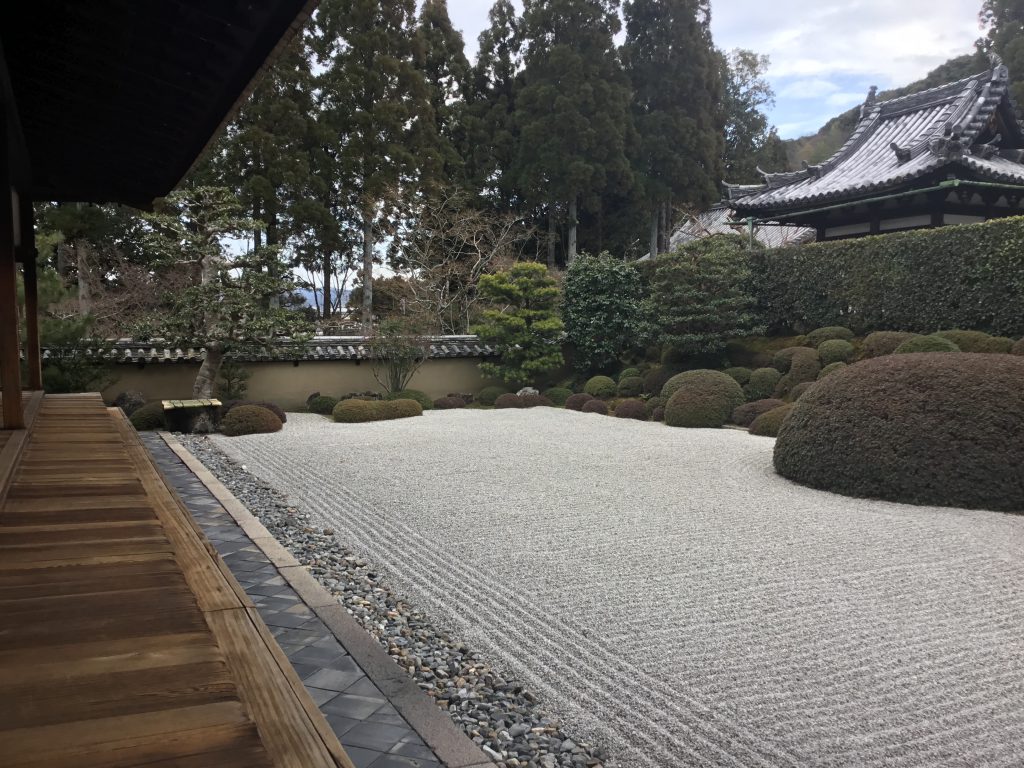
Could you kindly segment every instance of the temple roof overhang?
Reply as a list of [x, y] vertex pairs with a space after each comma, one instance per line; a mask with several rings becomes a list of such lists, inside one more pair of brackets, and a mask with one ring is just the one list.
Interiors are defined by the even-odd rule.
[[740, 215], [767, 218], [835, 204], [852, 203], [913, 187], [917, 181], [931, 183], [938, 178], [960, 178], [1024, 186], [1024, 135], [1009, 90], [1009, 72], [998, 57], [992, 57], [992, 69], [953, 83], [884, 102], [877, 101], [874, 87], [861, 109], [860, 119], [852, 136], [831, 159], [796, 172], [764, 174], [764, 185], [726, 185], [731, 207]]

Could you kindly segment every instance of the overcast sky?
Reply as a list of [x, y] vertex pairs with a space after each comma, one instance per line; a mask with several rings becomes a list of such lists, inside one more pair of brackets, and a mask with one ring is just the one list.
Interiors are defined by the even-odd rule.
[[[771, 56], [772, 64], [768, 77], [778, 97], [771, 117], [783, 137], [790, 138], [815, 132], [827, 119], [863, 101], [871, 84], [883, 89], [903, 85], [921, 77], [948, 58], [970, 52], [979, 32], [977, 14], [982, 0], [761, 0], [713, 0], [712, 23], [716, 43], [721, 49], [746, 48]], [[486, 26], [490, 0], [448, 0], [453, 23], [465, 33], [468, 53], [475, 54], [477, 36]]]

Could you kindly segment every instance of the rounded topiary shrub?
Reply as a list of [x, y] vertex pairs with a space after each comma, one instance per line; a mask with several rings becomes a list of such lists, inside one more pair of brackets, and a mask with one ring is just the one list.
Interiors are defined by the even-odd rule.
[[801, 352], [814, 351], [807, 347], [788, 347], [775, 353], [772, 362], [772, 366], [782, 374], [785, 374], [789, 372], [794, 356]]
[[733, 378], [719, 371], [705, 370], [699, 370], [680, 374], [676, 391], [671, 395], [665, 410], [665, 423], [674, 427], [721, 427], [728, 421], [735, 409], [745, 401], [743, 390]]
[[566, 402], [573, 394], [570, 389], [562, 387], [555, 387], [544, 391], [543, 395], [551, 401], [555, 406], [564, 406]]
[[776, 469], [783, 476], [806, 485], [851, 496], [878, 498], [908, 503], [1024, 512], [1024, 382], [1024, 359], [1008, 355], [916, 354], [892, 356], [862, 362], [822, 382], [802, 398], [780, 432], [774, 455]]
[[522, 400], [518, 395], [511, 393], [506, 393], [499, 396], [494, 403], [494, 407], [499, 409], [522, 408], [523, 404]]
[[820, 359], [817, 351], [809, 348], [795, 348], [795, 352], [790, 356], [788, 372], [779, 381], [772, 396], [778, 398], [789, 398], [793, 388], [803, 383], [816, 381], [821, 369]]
[[385, 401], [402, 400], [413, 400], [420, 404], [424, 411], [433, 409], [433, 400], [425, 393], [419, 390], [411, 389], [406, 389], [395, 392], [389, 392], [384, 396]]
[[565, 403], [565, 408], [569, 410], [581, 411], [583, 406], [588, 402], [594, 399], [591, 395], [584, 393], [578, 393], [570, 396]]
[[143, 393], [136, 391], [127, 391], [119, 394], [113, 401], [113, 406], [119, 408], [124, 412], [126, 416], [130, 417], [139, 409], [145, 405], [147, 401]]
[[757, 417], [774, 409], [785, 405], [785, 402], [779, 399], [769, 398], [740, 405], [733, 412], [731, 419], [733, 424], [743, 427], [749, 427]]
[[637, 397], [644, 392], [644, 380], [638, 376], [632, 376], [620, 379], [617, 390], [617, 395], [621, 397], [632, 398]]
[[146, 404], [140, 407], [133, 412], [130, 417], [130, 422], [136, 430], [141, 431], [162, 430], [166, 428], [166, 421], [165, 412], [161, 401], [155, 401]]
[[1002, 337], [992, 336], [987, 345], [988, 348], [984, 351], [988, 353], [1001, 354], [1011, 354], [1015, 343], [1014, 340], [1007, 337]]
[[440, 398], [434, 400], [433, 403], [434, 408], [440, 410], [460, 409], [466, 407], [466, 402], [462, 398], [451, 396]]
[[674, 375], [678, 373], [678, 369], [664, 366], [657, 366], [648, 371], [644, 376], [644, 386], [643, 391], [647, 393], [660, 393], [667, 382]]
[[830, 375], [839, 371], [847, 367], [849, 364], [842, 362], [836, 362], [827, 365], [822, 369], [818, 376], [819, 381]]
[[933, 353], [940, 352], [947, 353], [960, 351], [956, 344], [942, 337], [934, 335], [927, 336], [916, 336], [904, 342], [895, 350], [895, 354]]
[[1024, 338], [1016, 341], [1011, 349], [1011, 354], [1019, 356], [1024, 356]]
[[424, 410], [420, 402], [416, 400], [403, 398], [399, 399], [385, 401], [379, 404], [379, 408], [384, 419], [399, 419], [413, 417], [422, 416]]
[[333, 413], [334, 407], [339, 403], [338, 399], [328, 396], [319, 395], [308, 400], [307, 405], [308, 410], [312, 413], [323, 415], [329, 415]]
[[634, 367], [629, 367], [620, 372], [618, 379], [618, 382], [621, 384], [625, 379], [635, 377], [640, 377], [641, 375], [640, 370]]
[[627, 399], [619, 403], [614, 410], [614, 416], [618, 418], [628, 418], [642, 421], [646, 421], [648, 417], [647, 409], [645, 405], [641, 400], [635, 399]]
[[273, 433], [282, 430], [282, 422], [273, 411], [258, 405], [241, 405], [233, 408], [220, 422], [220, 431], [225, 435], [230, 437], [255, 434]]
[[749, 428], [750, 434], [758, 436], [777, 437], [784, 421], [794, 408], [794, 404], [789, 403], [769, 411], [757, 417], [751, 424]]
[[760, 368], [753, 371], [749, 381], [744, 387], [744, 393], [748, 401], [757, 401], [771, 397], [782, 376], [776, 368]]
[[609, 377], [605, 376], [594, 376], [585, 383], [584, 392], [596, 398], [600, 398], [605, 399], [615, 397], [617, 390], [617, 386], [615, 381]]
[[801, 398], [808, 389], [815, 385], [816, 382], [803, 382], [793, 387], [788, 394], [790, 402], [795, 402]]
[[851, 341], [854, 337], [853, 331], [845, 327], [839, 326], [830, 326], [812, 330], [806, 337], [806, 342], [810, 347], [817, 348], [824, 342], [832, 340], [838, 340]]
[[283, 424], [287, 422], [287, 417], [283, 409], [279, 406], [271, 402], [266, 401], [246, 400], [227, 400], [222, 403], [220, 413], [222, 419], [228, 415], [234, 409], [241, 406], [257, 406], [262, 407], [274, 413]]
[[384, 418], [383, 409], [383, 401], [371, 401], [359, 399], [347, 399], [338, 403], [332, 411], [332, 416], [335, 422], [342, 423], [361, 423], [380, 420]]
[[744, 367], [732, 367], [724, 370], [725, 374], [733, 378], [741, 387], [745, 385], [749, 382], [752, 373], [751, 369]]
[[596, 413], [602, 415], [608, 415], [609, 412], [608, 405], [600, 399], [594, 398], [585, 403], [582, 407], [581, 411], [584, 413]]
[[955, 344], [959, 351], [971, 353], [980, 353], [993, 351], [990, 347], [992, 336], [984, 332], [979, 331], [954, 329], [935, 332], [932, 336], [943, 338]]
[[653, 417], [653, 413], [658, 407], [663, 408], [667, 405], [668, 399], [660, 396], [650, 397], [646, 402], [645, 405], [648, 417]]
[[544, 407], [553, 407], [554, 403], [548, 398], [540, 394], [529, 394], [520, 396], [521, 407], [525, 408]]
[[499, 386], [490, 386], [482, 389], [479, 393], [476, 399], [480, 404], [488, 406], [493, 406], [497, 398], [502, 395], [508, 393], [508, 390]]
[[849, 341], [838, 339], [832, 339], [822, 342], [817, 349], [821, 365], [826, 366], [837, 362], [848, 363], [853, 357], [855, 352], [855, 348]]
[[877, 331], [867, 335], [862, 344], [862, 357], [867, 358], [873, 358], [893, 354], [900, 345], [909, 340], [918, 336], [920, 334], [898, 331]]
[[657, 422], [664, 422], [665, 418], [665, 406], [658, 406], [652, 411], [651, 416], [651, 420]]

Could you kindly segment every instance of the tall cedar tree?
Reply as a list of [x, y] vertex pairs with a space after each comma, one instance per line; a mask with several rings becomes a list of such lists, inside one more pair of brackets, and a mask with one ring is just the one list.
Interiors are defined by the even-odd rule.
[[313, 46], [322, 70], [317, 80], [322, 102], [322, 120], [329, 125], [337, 143], [336, 162], [338, 186], [354, 195], [361, 232], [362, 247], [363, 325], [372, 325], [372, 289], [376, 234], [391, 232], [404, 202], [426, 178], [437, 178], [442, 167], [430, 101], [430, 92], [422, 73], [415, 67], [415, 0], [324, 0], [319, 6], [312, 33]]
[[521, 20], [510, 0], [497, 0], [489, 12], [490, 26], [480, 34], [477, 60], [472, 70], [472, 78], [465, 115], [468, 131], [469, 145], [464, 153], [470, 183], [495, 209], [508, 209], [515, 205], [515, 184], [510, 172], [517, 152], [517, 134], [514, 122], [515, 91], [522, 60]]
[[659, 251], [659, 233], [664, 234], [662, 222], [671, 227], [670, 217], [665, 214], [676, 204], [700, 208], [718, 199], [721, 176], [722, 135], [721, 124], [721, 79], [709, 29], [710, 10], [702, 0], [632, 0], [625, 3], [626, 36], [622, 56], [633, 87], [633, 119], [638, 137], [632, 153], [638, 181], [650, 216], [650, 254], [653, 259]]
[[443, 165], [442, 178], [446, 184], [462, 184], [465, 179], [465, 163], [462, 154], [468, 143], [463, 115], [468, 91], [470, 87], [470, 65], [465, 53], [465, 44], [462, 34], [453, 27], [449, 14], [447, 0], [425, 0], [420, 14], [416, 43], [416, 63], [426, 80]]
[[722, 105], [725, 116], [724, 178], [733, 183], [759, 183], [763, 181], [758, 169], [771, 172], [787, 170], [788, 164], [784, 145], [763, 110], [774, 105], [774, 93], [764, 77], [770, 63], [768, 57], [743, 49], [736, 49], [727, 54], [719, 54], [720, 67], [725, 85]]
[[516, 94], [515, 119], [520, 135], [516, 161], [517, 179], [526, 196], [549, 207], [549, 222], [558, 203], [566, 205], [568, 236], [565, 262], [570, 263], [576, 257], [579, 204], [598, 209], [601, 195], [612, 183], [624, 184], [631, 174], [625, 151], [626, 138], [630, 128], [630, 90], [613, 39], [620, 29], [619, 0], [524, 0], [523, 30], [526, 48], [522, 85]]
[[979, 20], [986, 31], [986, 36], [978, 41], [978, 50], [984, 53], [994, 53], [999, 55], [1009, 70], [1012, 81], [1011, 90], [1012, 95], [1018, 104], [1024, 103], [1024, 0], [984, 0], [979, 16]]

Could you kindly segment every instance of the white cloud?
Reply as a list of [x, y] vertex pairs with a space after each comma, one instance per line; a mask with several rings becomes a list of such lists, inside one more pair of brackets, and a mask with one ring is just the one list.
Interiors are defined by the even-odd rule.
[[776, 95], [780, 98], [805, 99], [819, 99], [840, 90], [840, 85], [823, 78], [810, 78], [791, 81], [780, 87], [776, 87]]

